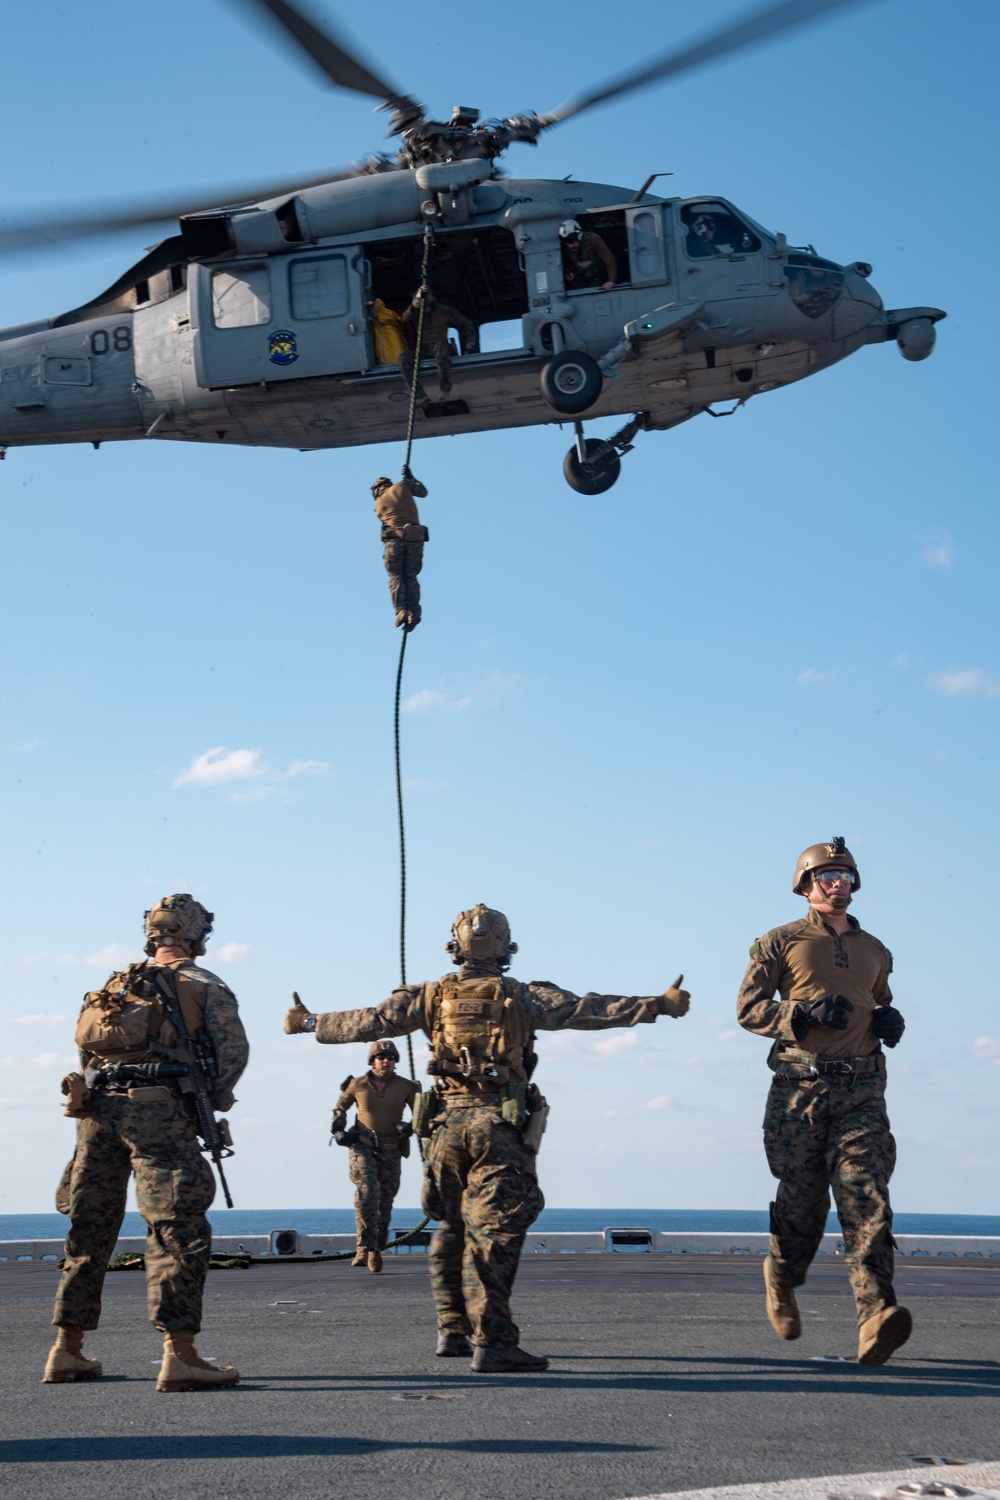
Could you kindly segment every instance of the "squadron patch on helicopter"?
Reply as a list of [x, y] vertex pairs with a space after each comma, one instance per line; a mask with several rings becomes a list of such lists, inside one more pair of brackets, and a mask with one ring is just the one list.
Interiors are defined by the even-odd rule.
[[298, 359], [297, 340], [295, 333], [288, 330], [279, 330], [270, 335], [268, 345], [270, 362], [285, 366], [292, 364]]

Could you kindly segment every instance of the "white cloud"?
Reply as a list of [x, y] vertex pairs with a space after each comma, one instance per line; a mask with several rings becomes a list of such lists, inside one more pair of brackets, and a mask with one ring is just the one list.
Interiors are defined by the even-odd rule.
[[196, 755], [186, 770], [178, 774], [172, 783], [173, 787], [189, 784], [200, 786], [216, 786], [236, 780], [250, 779], [262, 776], [267, 772], [261, 749], [242, 749], [232, 750], [224, 746], [218, 746]]
[[717, 1035], [715, 1039], [719, 1042], [726, 1042], [738, 1036], [740, 1032], [736, 1029], [721, 1030]]
[[496, 709], [510, 696], [524, 691], [526, 680], [521, 674], [495, 670], [475, 687], [461, 695], [455, 695], [439, 688], [426, 688], [418, 690], [403, 702], [402, 710], [409, 713], [462, 712], [479, 703], [490, 709]]
[[250, 945], [233, 942], [228, 942], [219, 947], [217, 956], [221, 962], [228, 963], [236, 963], [243, 959], [250, 951]]
[[658, 1113], [669, 1107], [672, 1101], [669, 1095], [661, 1094], [647, 1101], [639, 1103], [629, 1108], [611, 1108], [606, 1111], [606, 1118], [625, 1118], [632, 1117], [641, 1112], [649, 1112]]
[[796, 683], [800, 686], [811, 686], [831, 680], [838, 674], [839, 669], [835, 667], [820, 671], [811, 666], [797, 676]]
[[49, 1027], [66, 1023], [68, 1018], [61, 1015], [26, 1013], [12, 1018], [12, 1023], [17, 1025]]
[[42, 742], [40, 739], [33, 739], [22, 742], [12, 743], [8, 748], [16, 753], [29, 753], [39, 747]]
[[79, 960], [83, 966], [108, 970], [114, 970], [122, 968], [132, 962], [136, 962], [139, 958], [134, 949], [130, 949], [116, 943], [110, 943]]
[[50, 1052], [37, 1055], [32, 1060], [32, 1064], [35, 1068], [45, 1071], [53, 1069], [59, 1066], [67, 1066], [71, 1067], [79, 1065], [74, 1057], [67, 1058], [62, 1052]]
[[284, 783], [304, 775], [328, 774], [329, 766], [317, 760], [294, 759], [284, 771], [270, 768], [261, 749], [231, 749], [225, 746], [217, 746], [195, 756], [187, 768], [178, 774], [171, 784], [172, 788], [188, 785], [203, 787], [215, 787], [241, 782], [258, 783], [249, 789], [233, 793], [233, 801], [255, 801], [267, 796], [273, 787], [262, 783]]
[[907, 669], [917, 664], [919, 659], [910, 656], [905, 653], [900, 653], [889, 662], [892, 668], [903, 670]]
[[1000, 1067], [1000, 1040], [981, 1035], [973, 1044], [972, 1052], [977, 1057], [989, 1060]]
[[928, 687], [951, 696], [972, 695], [978, 694], [991, 697], [1000, 694], [1000, 679], [994, 674], [987, 673], [978, 668], [971, 669], [950, 669], [932, 675], [928, 680]]
[[472, 697], [468, 695], [458, 698], [453, 698], [441, 690], [426, 688], [417, 691], [402, 703], [402, 712], [427, 714], [433, 711], [445, 711], [449, 712], [462, 711], [472, 706]]
[[918, 545], [920, 559], [926, 567], [947, 570], [953, 566], [957, 558], [957, 547], [948, 532], [936, 528], [931, 528], [926, 531], [915, 535], [914, 539]]
[[593, 1052], [597, 1055], [603, 1057], [614, 1057], [636, 1046], [638, 1042], [638, 1037], [634, 1031], [628, 1031], [618, 1033], [595, 1042], [593, 1046]]

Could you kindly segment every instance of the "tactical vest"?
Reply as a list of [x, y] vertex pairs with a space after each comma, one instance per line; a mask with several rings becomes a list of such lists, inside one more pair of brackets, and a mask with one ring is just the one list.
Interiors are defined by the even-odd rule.
[[[151, 1044], [172, 1048], [178, 1043], [177, 1033], [162, 999], [144, 975], [146, 964], [139, 963], [112, 974], [102, 989], [87, 994], [77, 1022], [75, 1042], [87, 1060], [103, 1064], [162, 1060]], [[180, 1004], [186, 1027], [192, 1035], [204, 1025], [204, 1001], [202, 987], [175, 972]]]
[[442, 1076], [446, 1090], [469, 1092], [498, 1093], [508, 1084], [526, 1082], [525, 1057], [533, 1035], [528, 1018], [514, 993], [508, 994], [505, 982], [500, 976], [463, 979], [450, 974], [442, 979], [431, 1038], [432, 1052], [437, 1063], [443, 1065]]

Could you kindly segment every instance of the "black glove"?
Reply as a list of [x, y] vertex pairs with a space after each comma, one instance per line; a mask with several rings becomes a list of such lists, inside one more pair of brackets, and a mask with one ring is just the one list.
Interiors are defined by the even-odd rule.
[[854, 1012], [854, 1003], [844, 996], [827, 994], [808, 1002], [802, 1002], [795, 1007], [792, 1018], [792, 1028], [795, 1039], [801, 1041], [811, 1026], [822, 1025], [837, 1030], [847, 1030], [847, 1012]]
[[397, 1128], [400, 1139], [405, 1140], [413, 1136], [413, 1127], [412, 1122], [403, 1122]]
[[900, 1040], [905, 1029], [905, 1022], [901, 1013], [890, 1005], [876, 1007], [873, 1013], [872, 1020], [872, 1028], [876, 1036], [889, 1048], [894, 1048]]
[[348, 1147], [352, 1142], [349, 1130], [344, 1129], [332, 1131], [332, 1138], [339, 1146]]

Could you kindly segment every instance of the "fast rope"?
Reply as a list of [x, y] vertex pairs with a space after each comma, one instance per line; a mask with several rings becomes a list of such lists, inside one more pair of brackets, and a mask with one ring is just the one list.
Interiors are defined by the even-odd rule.
[[[399, 842], [400, 876], [399, 947], [401, 987], [406, 985], [406, 861], [405, 831], [400, 748], [400, 714], [403, 671], [408, 631], [403, 629], [396, 677], [394, 703], [394, 750]], [[425, 311], [425, 297], [421, 296], [418, 317], [406, 436], [406, 452], [403, 467], [403, 479], [409, 478], [417, 395], [420, 383], [420, 362]], [[420, 287], [425, 289], [432, 234], [431, 225], [425, 224], [424, 241], [420, 280]], [[407, 1034], [406, 1041], [410, 1077], [416, 1073], [411, 1036]], [[423, 1141], [417, 1138], [418, 1150], [422, 1161], [424, 1156]]]

